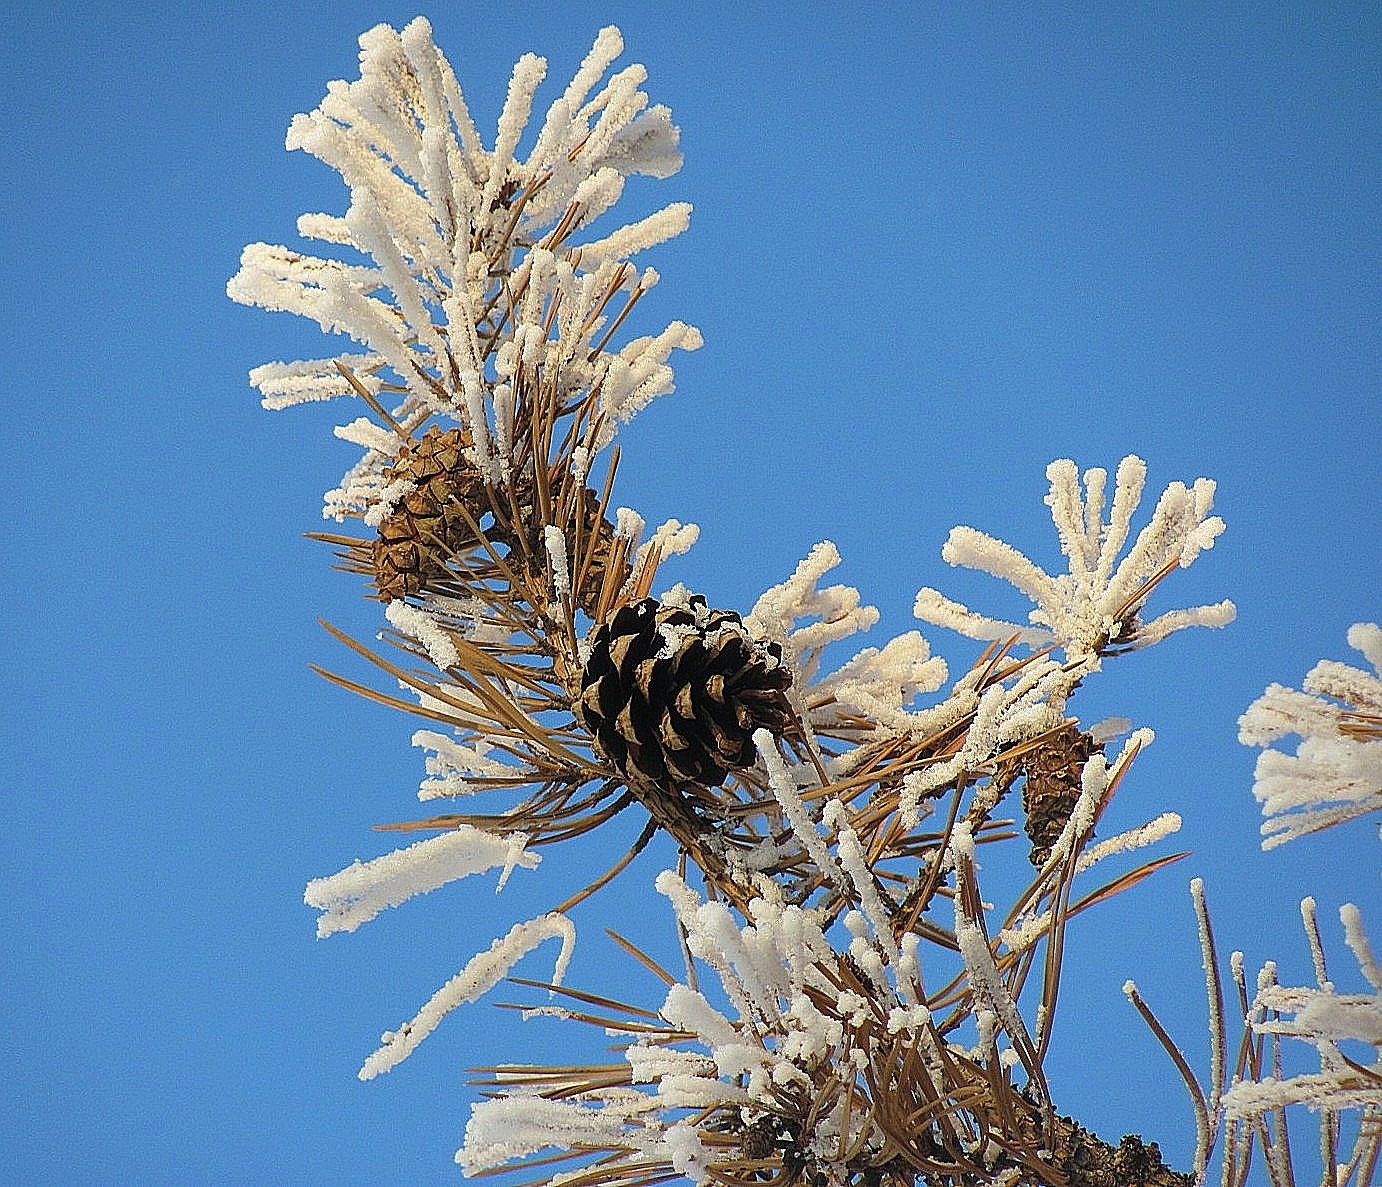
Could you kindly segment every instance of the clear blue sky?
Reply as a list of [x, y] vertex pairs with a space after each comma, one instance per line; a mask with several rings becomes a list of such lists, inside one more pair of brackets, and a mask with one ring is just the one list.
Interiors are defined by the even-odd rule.
[[[938, 554], [949, 527], [967, 522], [1054, 563], [1043, 469], [1056, 456], [1110, 468], [1132, 451], [1149, 461], [1149, 486], [1213, 476], [1228, 531], [1152, 608], [1235, 599], [1240, 619], [1225, 632], [1189, 632], [1119, 662], [1074, 702], [1089, 722], [1117, 712], [1158, 731], [1119, 797], [1122, 822], [1179, 810], [1192, 857], [1073, 932], [1050, 1076], [1058, 1105], [1110, 1139], [1137, 1129], [1184, 1166], [1194, 1130], [1175, 1076], [1119, 992], [1133, 976], [1203, 1067], [1199, 964], [1186, 881], [1205, 877], [1222, 945], [1309, 976], [1294, 904], [1312, 891], [1327, 923], [1350, 897], [1380, 925], [1375, 824], [1260, 853], [1249, 752], [1234, 741], [1237, 716], [1271, 679], [1294, 685], [1321, 656], [1352, 661], [1345, 628], [1378, 617], [1382, 18], [1371, 3], [1122, 6], [568, 3], [442, 4], [426, 10], [488, 138], [518, 54], [548, 55], [550, 99], [605, 23], [616, 22], [682, 131], [685, 170], [634, 198], [694, 203], [691, 232], [648, 257], [662, 275], [648, 317], [699, 325], [707, 346], [677, 360], [679, 392], [648, 410], [626, 436], [620, 498], [647, 516], [699, 522], [702, 544], [662, 572], [742, 611], [825, 537], [845, 555], [837, 575], [882, 609], [889, 634], [908, 629], [914, 591], [928, 584], [1003, 618], [1026, 611], [999, 583], [949, 570]], [[301, 539], [354, 452], [329, 434], [345, 408], [263, 412], [244, 375], [253, 364], [325, 351], [313, 327], [230, 304], [223, 289], [247, 241], [292, 242], [298, 212], [344, 209], [345, 190], [324, 165], [281, 148], [289, 117], [317, 105], [329, 78], [356, 77], [356, 36], [380, 20], [401, 26], [417, 8], [339, 0], [333, 4], [21, 4], [6, 26], [1, 225], [6, 373], [4, 732], [7, 776], [0, 800], [0, 1165], [12, 1183], [450, 1183], [466, 1114], [465, 1067], [555, 1051], [553, 1033], [479, 1005], [451, 1018], [401, 1069], [363, 1086], [354, 1073], [375, 1042], [508, 924], [546, 907], [608, 854], [576, 845], [498, 895], [477, 881], [408, 905], [353, 935], [317, 942], [303, 883], [389, 846], [369, 825], [414, 814], [421, 755], [407, 744], [414, 724], [325, 685], [306, 665], [344, 662], [318, 615], [368, 636], [383, 620], [323, 547]], [[600, 925], [657, 933], [631, 895], [669, 859], [661, 850], [633, 866], [625, 890], [586, 911], [571, 983], [605, 988], [612, 955]], [[934, 649], [963, 671], [974, 645], [927, 627]], [[627, 992], [656, 1005], [658, 988], [630, 969]], [[1078, 1037], [1101, 1035], [1096, 1067]]]

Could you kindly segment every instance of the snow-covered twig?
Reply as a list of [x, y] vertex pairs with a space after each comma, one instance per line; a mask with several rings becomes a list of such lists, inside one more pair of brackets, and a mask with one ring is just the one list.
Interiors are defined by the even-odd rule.
[[[1382, 628], [1373, 623], [1357, 623], [1350, 628], [1347, 641], [1372, 664], [1373, 673], [1334, 661], [1321, 661], [1306, 675], [1301, 692], [1273, 682], [1239, 719], [1239, 738], [1245, 744], [1267, 747], [1257, 760], [1253, 792], [1264, 808], [1263, 847], [1268, 849], [1382, 809]], [[1292, 734], [1300, 737], [1294, 756], [1272, 748], [1270, 744]]]

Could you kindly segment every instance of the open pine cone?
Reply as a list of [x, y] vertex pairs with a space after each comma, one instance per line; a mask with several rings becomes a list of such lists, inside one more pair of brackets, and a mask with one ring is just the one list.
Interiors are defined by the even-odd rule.
[[465, 429], [432, 426], [420, 440], [404, 445], [384, 476], [386, 481], [407, 480], [415, 485], [380, 522], [372, 550], [377, 597], [386, 603], [421, 591], [446, 574], [446, 558], [476, 543], [475, 534], [459, 509], [463, 505], [477, 523], [482, 513], [483, 480], [464, 454], [470, 439]]
[[[545, 576], [546, 554], [542, 523], [534, 509], [535, 489], [531, 473], [518, 479], [513, 501], [487, 493], [481, 474], [467, 455], [471, 435], [463, 428], [432, 425], [420, 439], [406, 443], [383, 475], [385, 482], [406, 481], [413, 484], [379, 523], [377, 536], [367, 547], [378, 599], [387, 602], [437, 588], [455, 577], [447, 562], [482, 545], [472, 525], [481, 526], [488, 544], [507, 555], [511, 564]], [[578, 517], [583, 556], [588, 556], [576, 594], [578, 608], [594, 615], [614, 547], [615, 527], [602, 516], [599, 495], [585, 487], [561, 526], [573, 540]], [[626, 562], [612, 575], [616, 587], [628, 575]]]
[[761, 645], [748, 637], [737, 613], [708, 609], [704, 599], [694, 595], [686, 605], [663, 605], [651, 597], [626, 606], [594, 631], [575, 709], [594, 738], [597, 750], [622, 773], [662, 785], [668, 782], [720, 786], [731, 771], [752, 766], [758, 757], [752, 734], [761, 727], [780, 737], [794, 727], [795, 717], [785, 693], [792, 679], [776, 644]]

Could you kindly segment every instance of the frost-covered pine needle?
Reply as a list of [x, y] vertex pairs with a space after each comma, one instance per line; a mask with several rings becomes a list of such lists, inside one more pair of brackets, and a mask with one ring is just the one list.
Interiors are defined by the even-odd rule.
[[1141, 499], [1146, 465], [1131, 455], [1119, 466], [1112, 515], [1108, 524], [1102, 522], [1105, 471], [1093, 468], [1085, 473], [1086, 496], [1082, 500], [1076, 466], [1069, 460], [1053, 461], [1047, 472], [1051, 485], [1047, 499], [1069, 567], [1067, 574], [1050, 576], [1015, 548], [969, 527], [955, 527], [941, 553], [949, 563], [985, 571], [1015, 586], [1035, 604], [1027, 625], [987, 618], [927, 587], [918, 592], [914, 608], [915, 616], [983, 641], [1014, 638], [1033, 647], [1056, 643], [1072, 658], [1149, 645], [1188, 625], [1223, 627], [1235, 616], [1231, 601], [1170, 613], [1144, 623], [1139, 612], [1156, 585], [1173, 569], [1188, 566], [1225, 528], [1222, 519], [1207, 516], [1215, 486], [1209, 479], [1198, 479], [1191, 488], [1176, 481], [1165, 489], [1149, 521], [1115, 569], [1134, 511]]
[[[1348, 630], [1348, 642], [1372, 664], [1373, 673], [1333, 661], [1321, 661], [1306, 675], [1301, 691], [1272, 683], [1239, 719], [1239, 738], [1244, 744], [1266, 747], [1256, 762], [1253, 792], [1263, 809], [1263, 847], [1268, 849], [1382, 809], [1382, 628], [1373, 623], [1357, 623]], [[1272, 748], [1270, 744], [1291, 735], [1300, 737], [1294, 755]]]
[[473, 957], [461, 971], [438, 990], [411, 1020], [397, 1031], [385, 1033], [377, 1050], [367, 1058], [359, 1073], [359, 1079], [367, 1080], [390, 1070], [405, 1059], [451, 1010], [482, 995], [506, 976], [517, 961], [549, 938], [561, 939], [561, 947], [550, 982], [555, 985], [560, 984], [570, 959], [575, 939], [575, 927], [565, 915], [551, 913], [516, 925], [505, 936], [495, 941], [489, 950]]
[[1091, 845], [1082, 852], [1076, 864], [1076, 873], [1083, 873], [1106, 858], [1156, 844], [1179, 831], [1183, 822], [1181, 815], [1173, 812], [1166, 812], [1158, 815], [1155, 819]]
[[495, 835], [464, 825], [366, 862], [357, 861], [334, 875], [312, 880], [306, 888], [305, 903], [324, 912], [317, 924], [318, 937], [353, 931], [386, 909], [464, 877], [498, 867], [504, 870], [504, 878], [512, 868], [535, 869], [540, 856], [523, 851], [523, 834]]
[[968, 982], [978, 1002], [995, 1015], [1021, 1055], [1024, 1065], [1030, 1069], [1037, 1067], [1034, 1046], [1015, 1000], [996, 964], [981, 914], [975, 866], [975, 841], [968, 822], [959, 820], [953, 830], [947, 858], [955, 873], [957, 888], [954, 898], [955, 935], [968, 977]]
[[[1222, 1097], [1227, 1063], [1225, 1032], [1224, 996], [1211, 920], [1205, 896], [1203, 880], [1195, 877], [1189, 884], [1196, 917], [1208, 1006], [1211, 1068], [1210, 1101], [1218, 1101]], [[1195, 1167], [1205, 1167], [1215, 1134], [1212, 1128], [1201, 1138], [1205, 1143], [1202, 1148], [1197, 1144]]]

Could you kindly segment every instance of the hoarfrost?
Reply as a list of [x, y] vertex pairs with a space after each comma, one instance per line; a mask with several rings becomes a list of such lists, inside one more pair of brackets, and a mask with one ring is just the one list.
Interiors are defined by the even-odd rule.
[[575, 938], [575, 928], [565, 915], [550, 913], [528, 921], [517, 924], [502, 938], [495, 941], [489, 950], [473, 957], [461, 971], [438, 990], [412, 1019], [397, 1031], [383, 1034], [379, 1048], [366, 1060], [359, 1073], [359, 1079], [367, 1080], [390, 1070], [407, 1057], [450, 1011], [481, 996], [506, 976], [514, 964], [547, 939], [560, 938], [561, 948], [551, 979], [552, 985], [560, 984], [569, 961]]
[[318, 937], [353, 931], [388, 908], [394, 907], [419, 894], [430, 892], [452, 881], [501, 866], [506, 872], [516, 866], [534, 870], [541, 858], [522, 851], [522, 834], [492, 835], [464, 825], [366, 862], [357, 861], [336, 874], [310, 881], [305, 892], [305, 903], [324, 912], [317, 924]]

